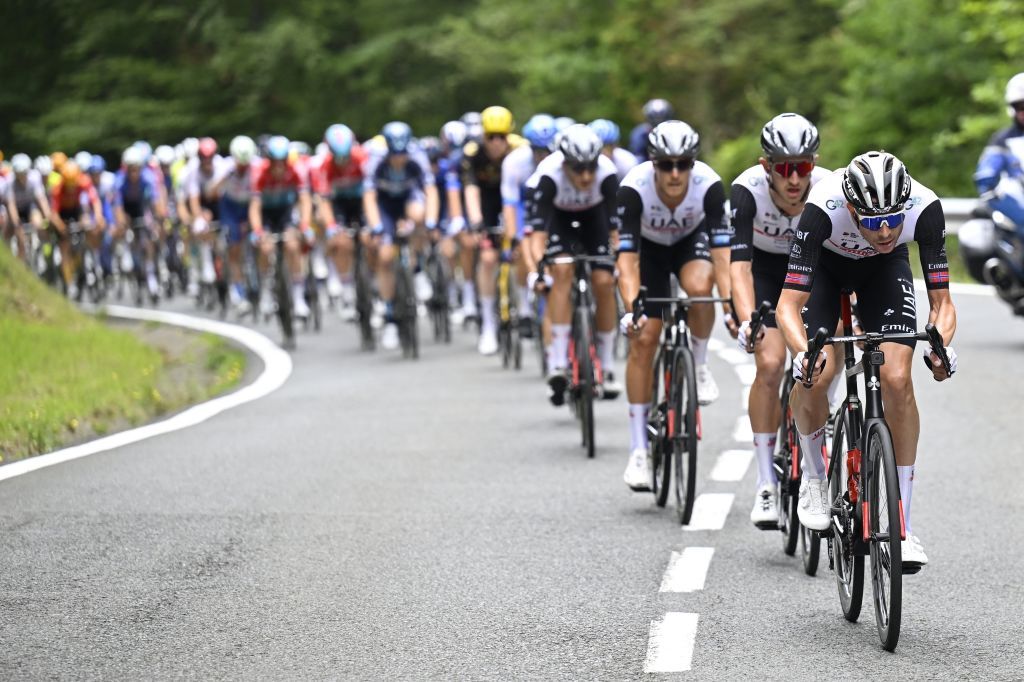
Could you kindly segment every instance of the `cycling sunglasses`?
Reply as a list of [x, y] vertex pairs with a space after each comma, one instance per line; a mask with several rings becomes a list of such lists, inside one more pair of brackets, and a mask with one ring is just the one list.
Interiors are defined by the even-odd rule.
[[568, 166], [571, 171], [577, 174], [581, 174], [585, 172], [595, 173], [598, 167], [598, 163], [596, 160], [592, 162], [582, 163], [569, 163]]
[[507, 139], [507, 134], [488, 134], [485, 136], [488, 141], [499, 140], [497, 139], [503, 140]]
[[872, 231], [879, 231], [883, 226], [887, 226], [891, 229], [895, 229], [902, 225], [905, 219], [905, 212], [898, 213], [880, 216], [862, 216], [858, 215], [858, 220], [861, 226], [866, 229]]
[[667, 173], [671, 173], [673, 169], [677, 169], [681, 172], [690, 170], [694, 167], [695, 161], [693, 158], [683, 158], [675, 160], [665, 159], [654, 161], [655, 167], [660, 171]]
[[772, 164], [772, 170], [776, 173], [785, 178], [789, 178], [793, 172], [797, 173], [799, 177], [805, 177], [811, 173], [815, 167], [814, 161], [801, 161], [799, 162], [780, 162]]
[[1014, 110], [1015, 112], [1019, 112], [1024, 111], [1024, 101], [1018, 101], [1010, 104], [1010, 105]]

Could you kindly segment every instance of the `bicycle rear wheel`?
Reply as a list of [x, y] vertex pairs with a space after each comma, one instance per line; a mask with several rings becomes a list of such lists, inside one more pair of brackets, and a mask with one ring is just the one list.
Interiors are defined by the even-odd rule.
[[696, 492], [697, 456], [697, 411], [698, 405], [696, 389], [695, 367], [691, 351], [684, 346], [675, 350], [672, 362], [671, 384], [665, 388], [669, 392], [668, 413], [669, 432], [675, 472], [675, 491], [678, 521], [682, 525], [688, 524], [691, 519]]
[[[671, 481], [672, 459], [672, 441], [668, 438], [666, 415], [668, 402], [661, 379], [664, 365], [667, 373], [667, 363], [659, 355], [654, 364], [652, 383], [652, 402], [647, 426], [651, 452], [653, 476], [652, 489], [657, 507], [665, 507], [668, 499]], [[666, 375], [666, 384], [671, 381]]]
[[371, 285], [371, 276], [368, 265], [360, 248], [356, 255], [355, 276], [355, 305], [360, 331], [361, 349], [365, 351], [373, 351], [375, 347], [375, 339], [371, 321], [372, 316], [373, 300]]
[[779, 516], [778, 527], [781, 532], [784, 553], [789, 556], [794, 555], [801, 529], [797, 513], [798, 498], [801, 473], [800, 469], [801, 459], [800, 446], [789, 400], [793, 383], [792, 379], [786, 379], [782, 395], [782, 420], [777, 441], [777, 464], [779, 479]]
[[577, 384], [575, 388], [577, 395], [577, 415], [580, 420], [582, 436], [582, 444], [586, 449], [587, 457], [592, 459], [595, 455], [594, 428], [594, 414], [593, 410], [595, 381], [594, 374], [592, 333], [587, 309], [581, 306], [576, 311], [575, 355], [577, 363]]
[[899, 490], [894, 451], [888, 429], [879, 425], [871, 430], [865, 460], [870, 463], [870, 477], [868, 484], [869, 520], [871, 533], [870, 552], [876, 622], [879, 638], [885, 650], [892, 651], [896, 648], [900, 635], [902, 603], [902, 570], [901, 547], [902, 525]]
[[856, 521], [853, 502], [848, 484], [847, 451], [857, 447], [855, 440], [861, 424], [859, 408], [851, 412], [844, 403], [837, 417], [833, 440], [829, 484], [832, 521], [828, 536], [830, 562], [835, 573], [840, 602], [846, 620], [856, 623], [860, 614], [862, 603], [864, 579], [864, 556], [858, 552], [855, 546], [859, 527]]
[[277, 307], [277, 314], [282, 330], [284, 341], [283, 346], [288, 349], [293, 349], [295, 345], [294, 322], [292, 312], [292, 302], [288, 285], [290, 279], [284, 261], [283, 250], [278, 249], [277, 262], [275, 266], [275, 295]]

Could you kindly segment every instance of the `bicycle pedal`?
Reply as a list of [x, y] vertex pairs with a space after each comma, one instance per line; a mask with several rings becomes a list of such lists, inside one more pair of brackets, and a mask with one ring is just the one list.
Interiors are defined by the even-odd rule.
[[779, 527], [777, 522], [764, 521], [753, 524], [760, 530], [763, 531], [778, 531]]
[[921, 564], [912, 564], [902, 563], [902, 575], [914, 575], [920, 572], [923, 567]]

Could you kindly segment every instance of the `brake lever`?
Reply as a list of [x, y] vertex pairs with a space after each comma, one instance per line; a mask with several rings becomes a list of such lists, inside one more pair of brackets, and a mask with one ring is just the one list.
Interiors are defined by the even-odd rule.
[[[941, 335], [936, 327], [932, 324], [928, 323], [925, 328], [932, 351], [939, 357], [946, 372], [947, 378], [952, 377], [952, 373], [951, 367]], [[922, 358], [929, 370], [933, 370], [933, 366], [929, 357]]]
[[[828, 330], [822, 326], [817, 332], [808, 345], [808, 351], [805, 355], [807, 362], [807, 375], [801, 382], [805, 388], [811, 388], [813, 385], [810, 380], [813, 376], [814, 369], [816, 364], [817, 358], [824, 346], [828, 335]], [[824, 364], [821, 369], [824, 370]]]

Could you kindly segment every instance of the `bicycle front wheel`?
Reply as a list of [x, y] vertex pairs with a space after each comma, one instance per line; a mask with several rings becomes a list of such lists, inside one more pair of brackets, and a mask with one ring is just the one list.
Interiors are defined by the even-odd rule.
[[801, 477], [801, 452], [791, 408], [789, 404], [789, 397], [792, 386], [791, 380], [787, 380], [782, 395], [782, 418], [777, 444], [777, 456], [780, 493], [779, 498], [779, 518], [778, 527], [781, 532], [784, 553], [788, 556], [794, 555], [801, 528], [798, 518], [797, 511], [799, 488]]
[[582, 443], [586, 450], [588, 458], [593, 458], [595, 454], [594, 427], [594, 400], [595, 378], [594, 373], [592, 332], [589, 317], [585, 308], [579, 307], [576, 313], [575, 353], [577, 365], [577, 383], [576, 387], [578, 414], [580, 420], [582, 436]]
[[665, 388], [669, 393], [668, 422], [675, 473], [675, 492], [678, 522], [682, 525], [690, 524], [696, 492], [697, 456], [697, 399], [695, 369], [692, 354], [687, 347], [676, 349], [672, 360], [671, 384]]
[[664, 395], [665, 389], [661, 380], [664, 363], [667, 367], [667, 361], [663, 362], [659, 351], [659, 356], [654, 365], [652, 381], [652, 402], [647, 427], [651, 453], [653, 474], [652, 487], [657, 507], [664, 507], [667, 502], [670, 486], [672, 465], [671, 448], [671, 441], [668, 437], [666, 416], [667, 396]]
[[870, 551], [872, 574], [872, 581], [877, 629], [883, 648], [890, 652], [896, 648], [900, 634], [902, 598], [902, 570], [901, 549], [902, 525], [899, 490], [894, 451], [888, 429], [878, 426], [871, 431], [865, 461], [870, 463], [870, 478], [868, 485], [869, 520], [871, 533]]
[[845, 402], [836, 420], [831, 458], [834, 465], [830, 467], [829, 490], [829, 500], [832, 510], [832, 522], [828, 538], [830, 555], [835, 574], [841, 606], [844, 616], [849, 622], [857, 622], [862, 607], [864, 576], [864, 556], [856, 551], [856, 533], [860, 531], [855, 518], [854, 500], [849, 487], [850, 473], [847, 466], [847, 452], [857, 447], [855, 441], [860, 428], [860, 411], [849, 411]]

